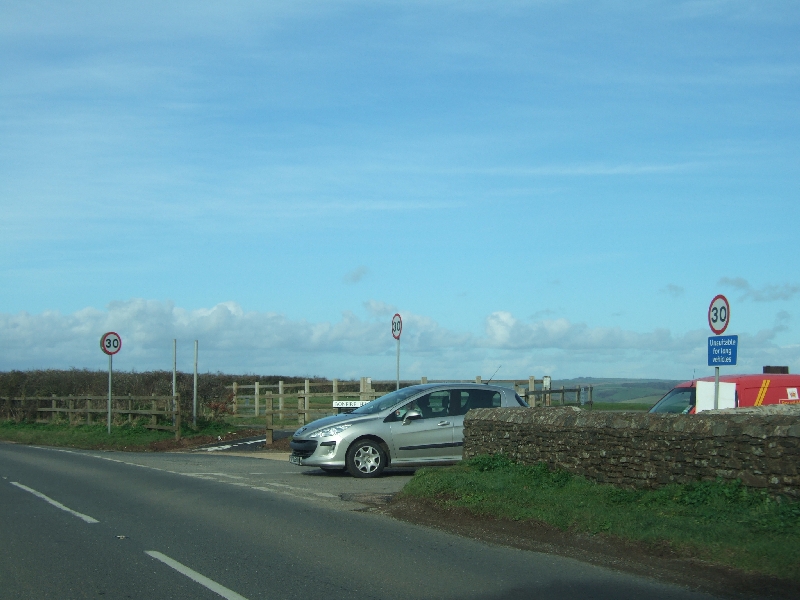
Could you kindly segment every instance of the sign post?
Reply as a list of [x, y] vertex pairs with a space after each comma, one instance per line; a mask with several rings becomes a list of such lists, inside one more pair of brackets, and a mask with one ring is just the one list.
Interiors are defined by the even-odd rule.
[[708, 312], [708, 320], [710, 328], [715, 335], [708, 338], [708, 366], [715, 366], [714, 410], [718, 409], [719, 401], [719, 364], [736, 365], [738, 344], [738, 335], [722, 336], [730, 321], [730, 306], [726, 297], [722, 295], [717, 295], [710, 304]]
[[122, 343], [119, 335], [114, 332], [107, 332], [101, 337], [100, 344], [101, 350], [108, 355], [109, 364], [108, 379], [107, 423], [107, 429], [109, 435], [111, 432], [112, 408], [112, 358], [121, 348]]
[[399, 390], [400, 372], [400, 338], [402, 330], [402, 320], [400, 314], [398, 313], [392, 317], [392, 334], [397, 342], [396, 349], [397, 347], [397, 358], [396, 381], [396, 389]]

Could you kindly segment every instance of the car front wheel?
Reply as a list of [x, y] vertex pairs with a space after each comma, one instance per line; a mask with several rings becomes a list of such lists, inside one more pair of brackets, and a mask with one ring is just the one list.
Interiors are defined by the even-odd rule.
[[362, 440], [355, 443], [348, 449], [346, 462], [348, 471], [355, 477], [364, 478], [370, 478], [379, 476], [385, 468], [387, 460], [385, 452], [377, 442], [370, 440]]

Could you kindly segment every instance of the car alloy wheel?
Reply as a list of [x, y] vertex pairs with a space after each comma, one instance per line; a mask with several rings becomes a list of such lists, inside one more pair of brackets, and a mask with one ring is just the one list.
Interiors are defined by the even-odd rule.
[[385, 453], [378, 443], [370, 440], [366, 440], [355, 443], [348, 451], [347, 458], [347, 467], [349, 472], [355, 477], [366, 478], [376, 477], [381, 474], [386, 464], [386, 457]]

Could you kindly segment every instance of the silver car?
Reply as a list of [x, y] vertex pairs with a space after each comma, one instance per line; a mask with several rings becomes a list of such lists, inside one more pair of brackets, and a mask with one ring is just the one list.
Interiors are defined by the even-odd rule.
[[340, 471], [347, 469], [354, 477], [377, 477], [387, 467], [451, 464], [462, 459], [464, 415], [472, 408], [513, 407], [524, 407], [528, 406], [513, 389], [488, 384], [423, 384], [400, 389], [372, 401], [349, 413], [319, 419], [297, 430], [292, 437], [290, 462], [297, 465], [319, 467], [327, 471]]

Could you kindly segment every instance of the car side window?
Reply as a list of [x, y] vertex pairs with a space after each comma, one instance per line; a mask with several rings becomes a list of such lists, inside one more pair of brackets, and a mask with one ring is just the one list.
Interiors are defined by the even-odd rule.
[[[471, 409], [480, 408], [496, 408], [501, 406], [501, 392], [485, 389], [476, 390], [460, 391], [460, 407], [450, 414], [457, 415], [463, 415]], [[451, 406], [453, 405], [451, 400]]]
[[450, 392], [445, 390], [431, 393], [417, 400], [419, 408], [423, 418], [436, 418], [448, 415], [450, 400]]
[[469, 392], [465, 390], [452, 390], [450, 394], [450, 415], [455, 416], [464, 415], [469, 409]]
[[417, 401], [411, 401], [402, 406], [398, 408], [388, 416], [384, 421], [387, 422], [402, 421], [410, 410], [419, 410], [419, 407], [417, 405]]

